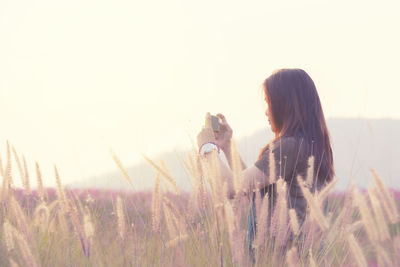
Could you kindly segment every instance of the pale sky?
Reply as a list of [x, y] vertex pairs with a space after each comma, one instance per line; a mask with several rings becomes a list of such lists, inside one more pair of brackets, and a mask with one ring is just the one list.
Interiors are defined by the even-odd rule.
[[399, 64], [400, 60], [400, 21], [398, 1], [210, 1], [161, 1], [96, 1], [74, 0], [64, 1], [0, 0], [0, 113], [2, 124], [0, 135], [0, 148], [4, 159], [6, 139], [10, 141], [20, 153], [24, 153], [32, 170], [36, 159], [41, 164], [46, 184], [53, 185], [52, 164], [58, 165], [64, 183], [69, 183], [116, 168], [108, 151], [110, 147], [118, 154], [125, 165], [129, 166], [141, 159], [141, 152], [153, 157], [166, 150], [188, 147], [203, 123], [205, 112], [225, 114], [234, 131], [234, 137], [242, 137], [268, 125], [265, 117], [261, 84], [273, 70], [284, 67], [296, 67], [306, 69], [316, 84], [326, 117], [400, 118], [400, 110], [397, 103], [400, 98]]

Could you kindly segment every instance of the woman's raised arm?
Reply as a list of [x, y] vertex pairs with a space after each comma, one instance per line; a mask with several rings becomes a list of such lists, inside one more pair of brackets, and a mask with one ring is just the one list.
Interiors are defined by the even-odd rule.
[[[242, 179], [241, 184], [239, 190], [239, 194], [245, 195], [250, 192], [253, 192], [253, 190], [263, 188], [269, 184], [269, 177], [258, 168], [254, 165], [242, 170]], [[228, 198], [233, 198], [236, 194], [233, 182], [233, 173], [231, 169], [226, 165], [216, 153], [218, 153], [215, 151], [209, 153], [204, 156], [204, 160], [209, 161], [213, 160], [213, 156], [217, 156], [217, 163], [219, 166], [220, 173], [223, 183], [226, 182], [228, 187]]]

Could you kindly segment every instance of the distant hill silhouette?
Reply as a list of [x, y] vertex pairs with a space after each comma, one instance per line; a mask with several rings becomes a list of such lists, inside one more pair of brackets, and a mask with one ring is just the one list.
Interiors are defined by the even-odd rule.
[[[336, 175], [339, 181], [337, 185], [337, 189], [345, 189], [352, 178], [359, 187], [366, 187], [372, 179], [369, 169], [374, 168], [389, 187], [400, 188], [399, 176], [400, 172], [400, 144], [398, 140], [400, 136], [400, 120], [386, 119], [359, 119], [336, 118], [326, 120], [330, 131]], [[272, 133], [267, 129], [255, 131], [252, 135], [236, 140], [241, 156], [247, 165], [253, 165], [262, 147], [272, 139]], [[117, 189], [128, 189], [132, 188], [117, 168], [105, 174], [87, 179], [75, 187], [83, 187]], [[180, 187], [186, 190], [190, 188], [191, 179], [180, 161], [179, 157], [185, 158], [187, 151], [174, 150], [164, 153], [160, 156], [165, 162]], [[146, 161], [133, 166], [125, 166], [133, 181], [135, 190], [150, 189], [153, 185], [156, 172]]]

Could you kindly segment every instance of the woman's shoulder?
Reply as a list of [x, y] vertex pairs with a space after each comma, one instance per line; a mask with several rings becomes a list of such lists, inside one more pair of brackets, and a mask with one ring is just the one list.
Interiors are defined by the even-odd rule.
[[282, 152], [287, 152], [289, 153], [295, 151], [300, 146], [302, 142], [302, 138], [301, 137], [289, 136], [283, 136], [278, 138], [271, 143], [272, 150], [275, 151], [275, 150], [279, 150]]

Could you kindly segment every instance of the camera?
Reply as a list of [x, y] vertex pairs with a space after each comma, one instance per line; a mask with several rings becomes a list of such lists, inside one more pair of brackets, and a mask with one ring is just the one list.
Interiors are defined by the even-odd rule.
[[[220, 118], [216, 116], [212, 115], [210, 117], [211, 128], [212, 128], [214, 132], [219, 132], [220, 130]], [[208, 127], [208, 122], [206, 118], [205, 126]]]

